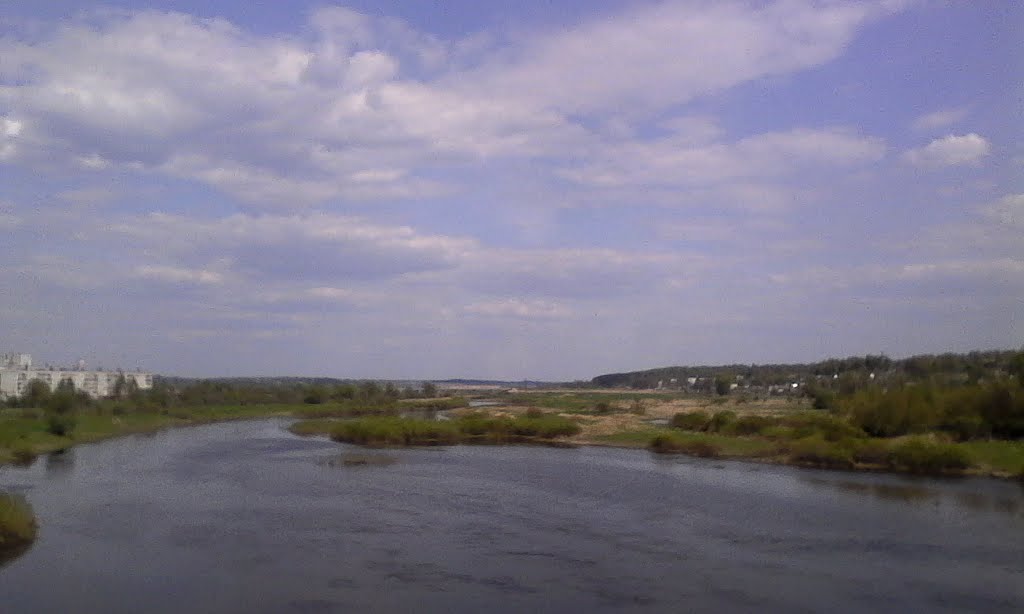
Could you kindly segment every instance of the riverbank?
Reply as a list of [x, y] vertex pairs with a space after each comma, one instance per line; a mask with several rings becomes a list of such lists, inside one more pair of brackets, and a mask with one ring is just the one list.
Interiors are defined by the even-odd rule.
[[[465, 408], [465, 400], [432, 399], [425, 410], [444, 409], [453, 422], [423, 420], [430, 428], [407, 432], [396, 417], [384, 419], [385, 427], [374, 432], [365, 421], [344, 427], [338, 441], [384, 445], [477, 443], [553, 443], [651, 449], [657, 452], [743, 460], [766, 463], [853, 470], [955, 474], [1015, 478], [1024, 473], [1024, 441], [978, 440], [960, 443], [941, 442], [946, 459], [941, 466], [928, 466], [935, 447], [920, 437], [883, 439], [853, 436], [825, 413], [809, 411], [805, 402], [783, 399], [741, 403], [649, 393], [544, 393], [489, 400], [487, 407]], [[9, 409], [0, 412], [0, 464], [30, 463], [36, 456], [114, 437], [206, 423], [282, 416], [307, 419], [293, 424], [293, 432], [304, 435], [319, 434], [331, 435], [340, 428], [336, 419], [424, 410], [420, 401], [393, 407], [360, 407], [351, 403], [240, 405], [181, 407], [156, 412], [124, 412], [117, 415], [80, 413], [70, 437], [50, 434], [41, 410]], [[675, 415], [702, 417], [688, 430], [671, 427]], [[714, 432], [698, 422], [727, 411], [729, 424], [716, 424]], [[537, 431], [531, 421], [558, 420], [558, 430]]]
[[[485, 406], [454, 410], [447, 413], [454, 421], [470, 416], [483, 416], [493, 420], [517, 420], [529, 415], [557, 416], [579, 425], [578, 433], [560, 438], [563, 444], [650, 449], [655, 452], [795, 466], [860, 471], [942, 475], [970, 475], [1018, 479], [1024, 472], [1024, 441], [978, 440], [956, 443], [933, 434], [888, 438], [873, 438], [826, 412], [810, 410], [808, 403], [795, 399], [775, 399], [764, 401], [725, 402], [715, 398], [688, 398], [656, 393], [580, 393], [566, 392], [521, 393], [487, 400]], [[339, 428], [336, 421], [293, 424], [293, 433], [329, 435]], [[423, 440], [432, 445], [463, 442], [428, 436]], [[334, 439], [351, 443], [367, 443], [354, 437]], [[389, 445], [404, 445], [397, 435]]]
[[0, 565], [21, 555], [29, 548], [35, 540], [37, 533], [37, 522], [31, 507], [23, 497], [11, 494], [0, 493]]
[[73, 416], [73, 427], [67, 435], [59, 436], [50, 432], [45, 412], [40, 409], [7, 408], [0, 411], [0, 464], [28, 464], [38, 456], [68, 449], [78, 444], [95, 442], [126, 435], [156, 432], [163, 429], [228, 421], [281, 417], [312, 419], [323, 417], [348, 418], [366, 415], [395, 415], [405, 413], [429, 412], [464, 407], [467, 400], [457, 397], [441, 397], [430, 399], [406, 399], [384, 404], [362, 404], [350, 401], [334, 403], [251, 404], [182, 406], [155, 411], [124, 410], [115, 413], [109, 412], [79, 411]]
[[105, 414], [80, 413], [74, 417], [74, 429], [66, 436], [58, 436], [48, 432], [46, 419], [42, 411], [31, 409], [8, 409], [0, 413], [0, 464], [27, 464], [40, 455], [68, 449], [78, 444], [95, 442], [126, 435], [155, 432], [163, 429], [225, 421], [255, 419], [282, 416], [292, 416], [308, 409], [306, 405], [233, 405], [225, 406], [183, 407], [157, 412], [126, 412], [115, 415]]

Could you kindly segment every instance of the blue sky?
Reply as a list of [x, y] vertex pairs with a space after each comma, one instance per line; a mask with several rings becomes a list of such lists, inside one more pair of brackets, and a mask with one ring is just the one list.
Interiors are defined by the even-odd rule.
[[0, 346], [60, 364], [84, 357], [93, 365], [135, 367], [182, 375], [311, 374], [343, 377], [565, 379], [671, 364], [804, 361], [863, 353], [908, 354], [1022, 346], [1024, 337], [1024, 9], [1021, 4], [924, 1], [524, 2], [417, 1], [326, 3], [8, 1], [0, 13], [0, 308], [5, 324]]

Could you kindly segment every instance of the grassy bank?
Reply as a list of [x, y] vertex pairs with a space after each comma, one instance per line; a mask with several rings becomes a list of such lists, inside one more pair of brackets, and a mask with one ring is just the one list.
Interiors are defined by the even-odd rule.
[[163, 411], [106, 413], [81, 412], [73, 417], [73, 428], [63, 437], [51, 433], [44, 411], [32, 409], [7, 409], [0, 413], [0, 463], [28, 463], [39, 455], [69, 448], [77, 444], [98, 441], [122, 435], [151, 432], [170, 427], [194, 425], [222, 421], [293, 415], [297, 410], [305, 409], [304, 405], [269, 404], [265, 405], [240, 405], [181, 407]]
[[123, 407], [113, 411], [100, 411], [95, 408], [80, 411], [68, 417], [72, 428], [64, 435], [53, 435], [47, 412], [32, 408], [11, 408], [0, 410], [0, 463], [28, 463], [39, 455], [69, 448], [76, 444], [98, 441], [122, 435], [151, 432], [166, 428], [224, 421], [286, 416], [302, 418], [367, 416], [374, 415], [396, 415], [466, 407], [466, 399], [455, 398], [416, 399], [382, 402], [363, 402], [348, 400], [318, 404], [299, 403], [214, 405], [184, 406], [158, 410]]
[[779, 463], [821, 468], [877, 470], [925, 474], [975, 474], [1012, 477], [1024, 474], [1024, 441], [1010, 440], [954, 442], [940, 432], [889, 438], [872, 437], [840, 417], [821, 412], [800, 412], [779, 416], [748, 415], [739, 416], [729, 410], [712, 414], [693, 412], [675, 415], [667, 428], [647, 433], [650, 450], [663, 453], [680, 453], [705, 457], [757, 458]]
[[447, 421], [383, 416], [366, 417], [348, 420], [331, 420], [325, 419], [301, 421], [292, 426], [292, 432], [302, 435], [325, 434], [335, 441], [372, 446], [416, 446], [447, 445], [467, 443], [478, 444], [539, 443], [558, 441], [579, 433], [580, 427], [575, 421], [561, 416], [537, 414], [525, 415], [515, 417], [491, 416], [481, 413], [474, 413]]
[[31, 507], [24, 498], [16, 495], [6, 494], [0, 494], [0, 564], [21, 554], [34, 542], [37, 532], [37, 523]]

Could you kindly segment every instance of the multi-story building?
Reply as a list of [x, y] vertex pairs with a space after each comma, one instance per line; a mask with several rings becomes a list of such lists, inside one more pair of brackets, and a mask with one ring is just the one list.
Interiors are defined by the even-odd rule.
[[5, 354], [0, 356], [0, 399], [19, 396], [26, 390], [30, 382], [34, 380], [42, 381], [52, 390], [57, 388], [63, 380], [71, 382], [76, 390], [82, 391], [94, 398], [110, 396], [117, 390], [118, 382], [123, 380], [126, 386], [145, 390], [153, 387], [153, 374], [137, 371], [133, 372], [120, 370], [110, 371], [97, 370], [93, 371], [85, 370], [84, 363], [80, 362], [75, 369], [50, 368], [34, 368], [30, 354]]

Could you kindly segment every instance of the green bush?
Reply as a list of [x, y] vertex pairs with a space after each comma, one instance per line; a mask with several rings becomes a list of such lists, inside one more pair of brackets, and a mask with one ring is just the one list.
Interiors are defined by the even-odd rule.
[[866, 439], [857, 441], [853, 449], [853, 457], [856, 462], [866, 464], [884, 466], [889, 463], [890, 453], [889, 445], [885, 440], [873, 439]]
[[941, 430], [961, 441], [990, 436], [1007, 439], [1024, 438], [1024, 389], [1004, 379], [994, 378], [986, 383], [957, 386], [922, 383], [889, 390], [867, 389], [842, 402], [843, 412], [850, 417], [851, 422], [873, 436], [890, 437]]
[[655, 435], [648, 446], [652, 451], [660, 453], [681, 453], [704, 458], [712, 458], [720, 456], [720, 449], [714, 444], [705, 440], [684, 438], [672, 433]]
[[488, 443], [505, 443], [529, 441], [537, 439], [547, 440], [578, 434], [581, 429], [577, 422], [555, 415], [544, 415], [537, 417], [522, 416], [517, 418], [491, 417], [478, 413], [473, 413], [455, 420], [447, 421], [389, 417], [369, 417], [340, 421], [333, 426], [330, 433], [331, 438], [337, 441], [368, 445], [444, 445], [465, 442]]
[[11, 447], [11, 453], [15, 464], [22, 465], [30, 465], [37, 458], [37, 454], [27, 442], [20, 442]]
[[777, 425], [777, 420], [766, 416], [750, 415], [744, 415], [722, 428], [728, 434], [743, 436], [755, 435], [759, 434], [766, 428]]
[[782, 417], [778, 419], [779, 424], [793, 428], [794, 437], [803, 438], [815, 435], [820, 435], [827, 441], [835, 442], [853, 438], [862, 438], [867, 435], [862, 429], [852, 425], [843, 418], [819, 412], [801, 412]]
[[52, 413], [47, 416], [46, 428], [47, 432], [53, 435], [63, 437], [69, 437], [74, 429], [77, 422], [75, 416], [67, 414], [56, 414]]
[[733, 423], [736, 419], [736, 414], [732, 411], [724, 410], [716, 412], [711, 418], [706, 430], [710, 432], [721, 432], [725, 430], [727, 426]]
[[0, 494], [0, 558], [11, 551], [26, 547], [35, 539], [37, 532], [37, 524], [31, 507], [22, 496], [8, 494]]
[[818, 434], [810, 437], [798, 440], [792, 443], [790, 447], [790, 456], [793, 461], [803, 464], [826, 468], [844, 469], [853, 467], [853, 453], [848, 447], [840, 443], [827, 441]]
[[760, 432], [760, 435], [768, 439], [777, 440], [787, 440], [795, 438], [794, 431], [792, 427], [780, 425], [765, 426]]
[[705, 411], [694, 411], [696, 412], [678, 413], [671, 418], [670, 425], [674, 428], [690, 431], [702, 431], [706, 430], [711, 418]]
[[890, 465], [895, 468], [916, 473], [936, 473], [959, 472], [969, 468], [972, 464], [969, 456], [965, 451], [954, 444], [939, 442], [926, 437], [911, 437], [897, 443], [890, 449], [889, 460]]

